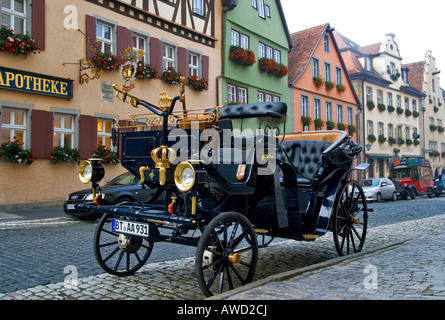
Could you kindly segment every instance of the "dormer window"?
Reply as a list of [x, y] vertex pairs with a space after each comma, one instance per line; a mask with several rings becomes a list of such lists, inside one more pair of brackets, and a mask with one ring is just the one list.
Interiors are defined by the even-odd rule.
[[365, 65], [366, 71], [371, 72], [372, 72], [372, 61], [371, 56], [370, 58], [369, 56], [365, 58]]
[[408, 75], [409, 69], [405, 68], [403, 68], [402, 71], [402, 78], [404, 83], [407, 84], [409, 83], [409, 80]]

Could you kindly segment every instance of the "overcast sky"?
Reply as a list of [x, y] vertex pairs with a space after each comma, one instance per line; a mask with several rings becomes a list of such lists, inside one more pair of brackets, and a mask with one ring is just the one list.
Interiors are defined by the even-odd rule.
[[[432, 50], [432, 54], [436, 61], [436, 67], [440, 70], [441, 86], [445, 90], [445, 38], [442, 34], [445, 30], [445, 2], [441, 0], [378, 0], [368, 1], [346, 0], [315, 0], [310, 1], [292, 0], [281, 0], [287, 23], [291, 33], [328, 23], [340, 33], [361, 46], [382, 42], [386, 34], [391, 33], [395, 34], [395, 40], [398, 45], [402, 59], [402, 64], [423, 61], [428, 50]], [[429, 9], [422, 13], [422, 7]]]

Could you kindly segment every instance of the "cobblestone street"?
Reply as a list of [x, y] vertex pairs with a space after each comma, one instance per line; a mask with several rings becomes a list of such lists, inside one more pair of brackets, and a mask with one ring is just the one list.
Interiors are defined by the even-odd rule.
[[[441, 249], [445, 243], [445, 215], [439, 215], [434, 217], [369, 228], [365, 248], [365, 254], [352, 257], [338, 258], [330, 234], [311, 242], [297, 242], [291, 240], [273, 243], [268, 247], [260, 250], [260, 256], [256, 274], [254, 283], [228, 294], [215, 297], [212, 299], [385, 299], [445, 299], [445, 253]], [[0, 295], [0, 300], [71, 300], [201, 300], [205, 299], [196, 282], [194, 270], [194, 257], [180, 260], [148, 264], [134, 275], [126, 278], [119, 278], [105, 273], [78, 279], [78, 284], [70, 280], [68, 273], [65, 282], [43, 285]], [[364, 282], [376, 273], [377, 276], [377, 289], [364, 289]], [[302, 274], [300, 270], [307, 267], [306, 272]], [[372, 286], [375, 282], [367, 281]]]

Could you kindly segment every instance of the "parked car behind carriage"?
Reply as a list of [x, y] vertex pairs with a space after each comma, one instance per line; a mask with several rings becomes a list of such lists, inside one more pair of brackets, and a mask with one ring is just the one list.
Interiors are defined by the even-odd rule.
[[[154, 195], [155, 191], [145, 185], [143, 186], [139, 185], [140, 180], [130, 172], [126, 172], [109, 181], [109, 182], [102, 187], [102, 197], [101, 202], [102, 204], [113, 205], [125, 202], [141, 202], [149, 200]], [[75, 204], [93, 204], [93, 196], [91, 188], [88, 189], [77, 191], [70, 194], [64, 204], [64, 210], [67, 215], [85, 220], [95, 220], [101, 217], [101, 213], [94, 212], [87, 210], [79, 209], [75, 209]]]
[[383, 200], [391, 200], [395, 201], [397, 198], [395, 187], [393, 183], [390, 179], [382, 178], [372, 178], [370, 179], [366, 179], [361, 181], [360, 183], [365, 193], [365, 197], [367, 201], [374, 201], [379, 202]]
[[440, 196], [441, 194], [445, 194], [445, 174], [441, 174], [443, 175], [439, 175], [434, 181], [434, 193], [436, 197]]

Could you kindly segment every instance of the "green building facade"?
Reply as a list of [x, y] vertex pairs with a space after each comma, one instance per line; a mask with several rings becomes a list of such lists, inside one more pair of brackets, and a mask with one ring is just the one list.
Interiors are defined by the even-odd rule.
[[[221, 80], [221, 104], [247, 104], [270, 101], [284, 101], [288, 106], [288, 113], [293, 112], [290, 103], [290, 93], [288, 85], [288, 53], [291, 47], [291, 42], [287, 25], [280, 0], [241, 0], [239, 1], [228, 1], [231, 5], [223, 7], [223, 49], [222, 62], [223, 74]], [[289, 114], [288, 119], [292, 119]]]

